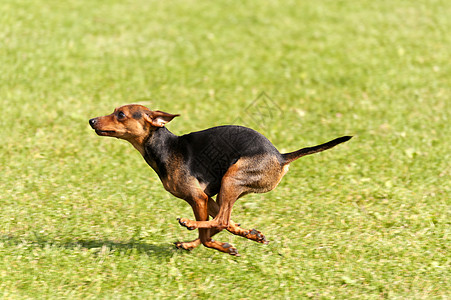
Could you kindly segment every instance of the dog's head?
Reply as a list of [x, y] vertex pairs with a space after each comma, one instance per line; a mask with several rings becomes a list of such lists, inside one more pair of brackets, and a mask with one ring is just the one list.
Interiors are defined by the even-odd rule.
[[113, 113], [109, 115], [95, 118], [89, 120], [90, 125], [98, 135], [114, 137], [126, 140], [132, 143], [136, 148], [138, 143], [141, 145], [150, 134], [155, 130], [164, 126], [175, 117], [180, 115], [167, 113], [160, 111], [153, 111], [141, 105], [132, 104], [130, 105], [125, 105], [115, 109]]

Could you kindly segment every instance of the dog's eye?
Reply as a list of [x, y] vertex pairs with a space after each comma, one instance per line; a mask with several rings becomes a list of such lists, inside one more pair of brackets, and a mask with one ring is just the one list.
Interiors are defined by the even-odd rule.
[[120, 120], [122, 120], [126, 118], [126, 116], [121, 110], [119, 113], [118, 111], [117, 118]]

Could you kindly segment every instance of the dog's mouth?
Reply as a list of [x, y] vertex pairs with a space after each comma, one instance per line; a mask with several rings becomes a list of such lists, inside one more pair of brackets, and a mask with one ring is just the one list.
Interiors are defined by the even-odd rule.
[[95, 129], [96, 134], [100, 136], [110, 136], [114, 134], [115, 132], [116, 131], [106, 130], [101, 130]]

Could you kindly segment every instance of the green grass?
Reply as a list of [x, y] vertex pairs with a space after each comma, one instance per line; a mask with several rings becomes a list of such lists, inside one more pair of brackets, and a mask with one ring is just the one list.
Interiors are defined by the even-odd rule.
[[[0, 298], [64, 298], [79, 299], [118, 298], [178, 298], [257, 299], [261, 298], [366, 299], [446, 299], [451, 297], [450, 185], [451, 165], [451, 75], [450, 50], [451, 4], [447, 1], [275, 1], [267, 3], [254, 1], [19, 1], [7, 0], [0, 3], [0, 173]], [[237, 201], [232, 218], [246, 227], [260, 229], [271, 242], [267, 247], [223, 232], [216, 239], [234, 244], [243, 256], [236, 258], [202, 247], [187, 253], [173, 249], [172, 242], [192, 239], [197, 235], [178, 226], [176, 217], [193, 217], [187, 204], [165, 192], [157, 177], [132, 146], [122, 141], [99, 137], [88, 127], [87, 119], [109, 113], [118, 105], [135, 102], [181, 115], [167, 126], [173, 133], [182, 134], [222, 124], [238, 123], [254, 127], [267, 136], [281, 151], [291, 151], [344, 135], [355, 135], [351, 141], [332, 150], [296, 161], [277, 189], [267, 194], [249, 195]], [[264, 91], [272, 100], [273, 115], [261, 112], [263, 101], [245, 110]]]

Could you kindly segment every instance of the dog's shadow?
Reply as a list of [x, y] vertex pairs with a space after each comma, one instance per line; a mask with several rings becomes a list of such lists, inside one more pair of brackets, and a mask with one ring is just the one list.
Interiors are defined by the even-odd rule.
[[110, 252], [118, 252], [126, 255], [139, 254], [146, 254], [150, 256], [169, 256], [173, 255], [176, 250], [175, 245], [167, 244], [150, 244], [139, 241], [132, 240], [127, 241], [123, 242], [107, 240], [79, 240], [71, 242], [64, 244], [64, 248], [82, 248], [92, 250], [99, 250], [97, 251], [92, 251], [95, 253], [102, 252], [106, 250]]
[[179, 252], [173, 244], [151, 244], [131, 239], [127, 241], [118, 241], [94, 239], [90, 240], [88, 239], [84, 239], [68, 241], [61, 241], [49, 240], [42, 238], [42, 236], [29, 239], [8, 235], [0, 235], [0, 242], [6, 244], [15, 244], [13, 245], [26, 244], [33, 245], [41, 248], [52, 247], [68, 249], [85, 249], [90, 251], [94, 254], [111, 253], [116, 252], [122, 255], [126, 255], [145, 254], [150, 256], [167, 257], [172, 256], [175, 252]]

